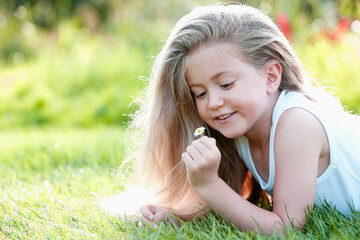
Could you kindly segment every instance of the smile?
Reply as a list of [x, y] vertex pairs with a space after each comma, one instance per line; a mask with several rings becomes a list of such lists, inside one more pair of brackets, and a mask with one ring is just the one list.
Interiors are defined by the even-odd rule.
[[228, 114], [218, 117], [218, 119], [222, 120], [226, 119], [232, 115], [230, 112], [229, 114]]

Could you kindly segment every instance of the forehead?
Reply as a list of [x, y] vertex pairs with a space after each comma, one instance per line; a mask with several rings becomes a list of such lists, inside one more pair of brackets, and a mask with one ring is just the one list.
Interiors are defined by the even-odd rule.
[[193, 63], [209, 55], [216, 55], [223, 58], [226, 58], [229, 52], [234, 53], [230, 55], [232, 55], [238, 57], [236, 58], [241, 58], [241, 56], [240, 52], [238, 48], [235, 44], [227, 42], [208, 42], [204, 44], [202, 44], [189, 52], [189, 53], [186, 57], [186, 66], [189, 66], [189, 64]]
[[219, 43], [210, 43], [200, 46], [194, 50], [189, 53], [186, 60], [186, 77], [188, 82], [197, 79], [201, 78], [210, 79], [217, 74], [221, 72], [231, 71], [233, 69], [237, 67], [242, 63], [241, 56], [237, 47], [233, 44], [225, 42]]

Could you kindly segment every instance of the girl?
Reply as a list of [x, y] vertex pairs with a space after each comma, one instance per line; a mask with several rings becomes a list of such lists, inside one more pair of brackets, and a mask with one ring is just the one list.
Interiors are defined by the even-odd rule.
[[[292, 224], [300, 228], [306, 220], [306, 212], [314, 205], [321, 205], [325, 200], [344, 214], [349, 214], [351, 208], [360, 209], [360, 147], [360, 133], [354, 122], [360, 123], [358, 117], [346, 114], [330, 97], [319, 97], [308, 90], [309, 80], [291, 46], [272, 20], [252, 7], [240, 5], [197, 7], [177, 23], [156, 60], [144, 103], [134, 117], [131, 129], [141, 129], [140, 135], [143, 140], [136, 150], [134, 173], [141, 177], [141, 184], [156, 193], [151, 205], [141, 207], [142, 218], [155, 226], [158, 221], [174, 221], [178, 218], [186, 220], [199, 216], [211, 208], [242, 230], [255, 230], [270, 234]], [[262, 189], [272, 196], [273, 211], [269, 211], [252, 204], [247, 198], [259, 194], [255, 183], [249, 192], [244, 183], [247, 169]], [[192, 133], [199, 126], [206, 126], [208, 135], [193, 141]]]

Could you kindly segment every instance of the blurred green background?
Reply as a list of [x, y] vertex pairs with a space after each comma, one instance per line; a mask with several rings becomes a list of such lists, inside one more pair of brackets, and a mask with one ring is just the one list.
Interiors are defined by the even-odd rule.
[[[49, 127], [65, 127], [88, 128], [102, 126], [114, 126], [125, 127], [129, 120], [128, 115], [134, 108], [130, 104], [146, 84], [154, 58], [177, 20], [196, 6], [213, 4], [219, 1], [203, 0], [118, 0], [0, 0], [0, 130], [18, 128]], [[292, 41], [299, 56], [308, 71], [324, 86], [331, 87], [349, 111], [360, 113], [360, 0], [275, 0], [259, 1], [240, 1], [262, 9], [281, 26], [288, 39]]]

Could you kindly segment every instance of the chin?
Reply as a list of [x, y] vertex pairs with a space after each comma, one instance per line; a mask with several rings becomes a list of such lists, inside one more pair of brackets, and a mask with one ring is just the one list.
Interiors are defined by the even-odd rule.
[[235, 139], [241, 136], [242, 135], [244, 134], [239, 134], [236, 132], [221, 132], [222, 135], [227, 138], [231, 139]]

